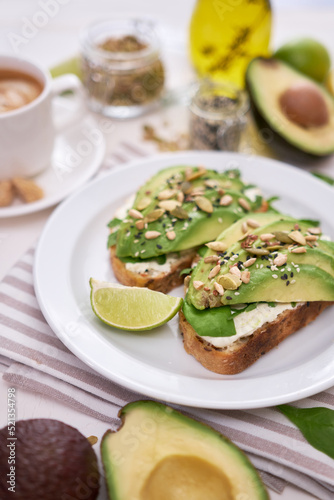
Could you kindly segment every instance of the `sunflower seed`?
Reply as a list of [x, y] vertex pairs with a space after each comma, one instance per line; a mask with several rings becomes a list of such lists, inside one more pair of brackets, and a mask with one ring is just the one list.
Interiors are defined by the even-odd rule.
[[318, 235], [322, 233], [321, 228], [317, 227], [311, 227], [313, 228], [308, 228], [308, 232], [312, 234], [313, 235]]
[[177, 194], [177, 191], [174, 189], [166, 189], [162, 191], [158, 194], [158, 199], [161, 200], [167, 200], [173, 197]]
[[248, 228], [247, 222], [245, 220], [242, 224], [242, 231], [243, 233], [247, 233], [249, 229]]
[[206, 244], [207, 247], [214, 251], [221, 252], [225, 251], [227, 248], [226, 244], [225, 244], [222, 242], [217, 241], [213, 241]]
[[212, 179], [209, 179], [204, 182], [205, 186], [209, 187], [210, 188], [214, 189], [218, 187], [218, 182], [216, 180]]
[[142, 219], [135, 222], [136, 229], [137, 228], [139, 230], [140, 230], [144, 229], [145, 225], [145, 221]]
[[260, 227], [260, 223], [257, 221], [253, 219], [247, 219], [247, 225], [252, 228], [255, 228]]
[[268, 241], [276, 237], [275, 236], [275, 235], [271, 233], [265, 233], [260, 235], [260, 239], [263, 241]]
[[147, 231], [145, 234], [145, 238], [149, 240], [158, 238], [161, 234], [160, 232], [156, 231]]
[[247, 268], [251, 266], [255, 263], [257, 259], [255, 258], [251, 258], [247, 260], [243, 263], [243, 266]]
[[221, 258], [219, 256], [215, 255], [211, 255], [204, 258], [204, 263], [206, 263], [219, 262], [217, 261]]
[[205, 174], [206, 173], [206, 169], [203, 167], [199, 167], [197, 171], [195, 171], [192, 169], [186, 169], [185, 173], [185, 177], [186, 181], [191, 181], [199, 178]]
[[135, 219], [142, 219], [143, 217], [143, 216], [138, 210], [134, 209], [130, 209], [129, 211], [129, 215]]
[[296, 247], [291, 250], [291, 253], [299, 254], [304, 253], [308, 252], [307, 251], [305, 247]]
[[184, 193], [181, 191], [180, 190], [177, 194], [177, 201], [180, 201], [178, 202], [183, 203], [184, 199]]
[[220, 269], [221, 269], [219, 264], [217, 265], [213, 268], [211, 270], [208, 276], [209, 279], [211, 279], [217, 275], [219, 273]]
[[222, 197], [219, 202], [220, 206], [229, 206], [233, 201], [233, 200], [232, 196], [227, 194], [227, 195], [222, 196]]
[[241, 275], [241, 272], [237, 266], [235, 265], [231, 267], [229, 272], [232, 274], [233, 274], [239, 277], [240, 279]]
[[239, 198], [238, 201], [239, 204], [244, 210], [249, 211], [251, 210], [251, 207], [249, 203], [243, 198]]
[[306, 235], [305, 238], [306, 241], [316, 241], [318, 238], [318, 236], [314, 235]]

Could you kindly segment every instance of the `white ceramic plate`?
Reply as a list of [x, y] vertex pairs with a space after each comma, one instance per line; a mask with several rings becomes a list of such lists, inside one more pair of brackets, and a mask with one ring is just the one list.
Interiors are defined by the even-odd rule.
[[[24, 203], [16, 199], [11, 206], [0, 208], [0, 219], [28, 214], [39, 211], [54, 205], [61, 201], [88, 180], [97, 171], [103, 160], [105, 152], [105, 142], [102, 134], [98, 129], [95, 121], [90, 115], [82, 115], [76, 122], [60, 131], [56, 138], [53, 154], [49, 164], [46, 170], [31, 179], [44, 190], [44, 197], [36, 202]], [[58, 98], [54, 100], [55, 124], [63, 121], [73, 111], [74, 105], [71, 99], [65, 98]]]
[[[275, 205], [281, 210], [297, 217], [321, 219], [324, 232], [334, 238], [334, 198], [332, 188], [303, 171], [272, 160], [224, 153], [187, 152], [156, 156], [131, 163], [86, 186], [58, 207], [49, 220], [40, 239], [36, 254], [34, 271], [35, 289], [40, 306], [47, 321], [58, 336], [72, 352], [102, 375], [134, 391], [169, 402], [206, 408], [239, 409], [262, 407], [293, 401], [316, 393], [334, 384], [334, 308], [329, 308], [312, 324], [293, 335], [241, 374], [233, 376], [221, 376], [208, 371], [184, 351], [176, 318], [165, 325], [150, 332], [137, 334], [117, 330], [106, 326], [95, 317], [90, 306], [89, 277], [107, 281], [116, 281], [112, 272], [106, 247], [108, 232], [106, 225], [119, 205], [149, 177], [161, 168], [177, 164], [202, 165], [220, 170], [238, 167], [244, 178], [261, 186], [266, 196], [279, 195], [281, 200]], [[173, 291], [175, 295], [182, 295], [182, 288]], [[55, 256], [58, 265], [51, 265]]]

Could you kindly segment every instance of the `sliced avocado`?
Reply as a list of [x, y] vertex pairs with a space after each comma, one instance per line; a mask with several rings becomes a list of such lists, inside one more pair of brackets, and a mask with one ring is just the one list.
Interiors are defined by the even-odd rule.
[[254, 114], [260, 128], [270, 128], [274, 134], [272, 145], [278, 147], [282, 152], [285, 148], [292, 152], [301, 151], [314, 156], [324, 156], [334, 152], [334, 99], [324, 87], [294, 69], [285, 63], [276, 59], [254, 58], [249, 65], [246, 74], [246, 80], [253, 108]]
[[[244, 215], [247, 211], [259, 209], [262, 203], [262, 197], [258, 196], [252, 201], [244, 193], [248, 186], [243, 184], [237, 171], [230, 171], [223, 173], [199, 168], [183, 167], [175, 167], [163, 171], [157, 175], [142, 188], [137, 196], [133, 208], [139, 212], [133, 216], [129, 210], [129, 216], [121, 223], [117, 233], [117, 256], [121, 258], [130, 256], [140, 259], [145, 259], [169, 253], [196, 247], [210, 240], [215, 239], [220, 232]], [[219, 204], [223, 195], [230, 200], [226, 206]], [[187, 181], [187, 169], [191, 169], [190, 174], [193, 178]], [[162, 199], [162, 195], [171, 193], [168, 199]], [[115, 236], [110, 240], [114, 242]], [[241, 198], [244, 203], [240, 204]]]
[[255, 469], [243, 452], [225, 437], [210, 427], [192, 419], [165, 405], [147, 400], [128, 404], [121, 410], [119, 415], [123, 424], [117, 432], [108, 431], [104, 436], [101, 445], [101, 451], [109, 495], [112, 500], [234, 500], [243, 498], [261, 500], [270, 498]]
[[[250, 219], [246, 216], [235, 223], [225, 231], [221, 233], [217, 239], [226, 245], [227, 251], [218, 253], [220, 257], [221, 269], [217, 277], [229, 271], [230, 266], [239, 262], [243, 263], [250, 258], [257, 257], [257, 265], [268, 265], [270, 261], [266, 258], [250, 254], [246, 248], [243, 248], [247, 237], [242, 231], [242, 226]], [[219, 307], [221, 304], [219, 295], [214, 290], [214, 281], [208, 277], [216, 263], [206, 263], [203, 258], [193, 271], [187, 294], [187, 301], [192, 304], [198, 309], [203, 309], [207, 307]], [[269, 212], [262, 214], [252, 214], [250, 218], [263, 225], [250, 231], [251, 239], [254, 235], [255, 240], [252, 244], [255, 249], [264, 243], [259, 239], [262, 234], [270, 234], [290, 233], [295, 230], [296, 223], [304, 235], [309, 227], [308, 223], [299, 221], [291, 217], [276, 213]], [[215, 251], [208, 249], [204, 257], [208, 257], [211, 255], [218, 255]], [[198, 288], [194, 288], [194, 283], [199, 281], [203, 282], [205, 286]], [[274, 259], [274, 251], [270, 255], [268, 250], [271, 261]], [[252, 269], [256, 266], [254, 262]]]
[[305, 264], [299, 267], [300, 272], [294, 272], [294, 278], [289, 278], [290, 272], [273, 272], [266, 267], [253, 270], [250, 275], [250, 280], [248, 284], [243, 284], [235, 291], [228, 290], [221, 299], [221, 304], [233, 304], [259, 302], [297, 302], [320, 301], [334, 301], [334, 277], [314, 265]]

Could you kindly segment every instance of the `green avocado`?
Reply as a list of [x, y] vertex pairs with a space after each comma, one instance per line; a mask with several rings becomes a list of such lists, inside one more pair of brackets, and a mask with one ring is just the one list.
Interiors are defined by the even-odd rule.
[[271, 145], [281, 153], [287, 153], [296, 157], [309, 158], [329, 155], [334, 152], [334, 99], [324, 87], [296, 70], [282, 61], [275, 59], [255, 58], [249, 64], [246, 75], [246, 81], [249, 92], [255, 119], [260, 129], [272, 129], [272, 140]]
[[[284, 272], [273, 272], [265, 266], [261, 269], [256, 269], [251, 272], [249, 284], [243, 284], [235, 291], [227, 291], [221, 299], [221, 304], [232, 304], [262, 302], [297, 302], [320, 301], [334, 301], [334, 277], [314, 265], [304, 264], [299, 267], [300, 271], [298, 272], [292, 267], [293, 271], [288, 273], [284, 267]], [[293, 273], [293, 278], [291, 278], [291, 272]]]
[[[291, 217], [276, 213], [269, 212], [261, 214], [252, 214], [251, 218], [260, 224], [260, 227], [253, 229], [249, 231], [251, 240], [249, 248], [244, 248], [248, 236], [242, 233], [243, 223], [250, 219], [246, 216], [235, 223], [225, 231], [218, 236], [217, 240], [225, 243], [227, 250], [220, 254], [221, 260], [221, 269], [216, 279], [223, 274], [228, 273], [231, 265], [238, 262], [243, 263], [250, 258], [256, 257], [256, 262], [248, 269], [253, 270], [256, 266], [267, 265], [274, 260], [274, 256], [276, 251], [286, 252], [286, 247], [288, 243], [280, 242], [275, 238], [268, 242], [273, 250], [266, 250], [267, 256], [256, 255], [249, 252], [253, 251], [257, 251], [259, 246], [268, 246], [259, 238], [264, 234], [270, 234], [288, 238], [288, 234], [294, 232], [297, 224], [301, 233], [305, 234], [309, 228], [309, 223], [296, 220]], [[214, 285], [214, 281], [208, 277], [212, 269], [216, 264], [208, 262], [207, 263], [202, 259], [193, 271], [187, 294], [187, 300], [198, 309], [203, 309], [207, 307], [218, 307], [222, 304], [220, 298], [217, 294], [213, 295]], [[204, 286], [198, 289], [194, 288], [194, 283], [199, 281], [203, 282]], [[204, 256], [205, 258], [218, 253], [209, 249]], [[326, 269], [330, 268], [332, 261], [329, 264], [326, 258]], [[302, 254], [294, 254], [297, 260], [297, 256]], [[291, 239], [290, 243], [294, 243]], [[320, 251], [320, 243], [318, 248]]]
[[[189, 167], [182, 166], [165, 169], [161, 171], [153, 177], [138, 191], [134, 204], [127, 217], [119, 225], [118, 229], [109, 240], [110, 246], [116, 242], [116, 253], [119, 258], [131, 257], [141, 259], [152, 258], [169, 253], [194, 248], [208, 241], [215, 239], [219, 233], [248, 212], [259, 209], [263, 200], [261, 196], [256, 196], [251, 199], [247, 196], [247, 191], [251, 187], [242, 182], [239, 171], [232, 170], [221, 173], [213, 170], [207, 170], [200, 167]], [[227, 204], [221, 204], [222, 197], [228, 200]]]
[[235, 500], [243, 498], [250, 500], [269, 500], [269, 496], [255, 468], [239, 448], [214, 429], [188, 417], [169, 407], [157, 402], [147, 400], [130, 403], [121, 410], [119, 415], [122, 421], [122, 425], [117, 432], [108, 431], [102, 439], [101, 448], [102, 457], [109, 496], [113, 500], [204, 500]]

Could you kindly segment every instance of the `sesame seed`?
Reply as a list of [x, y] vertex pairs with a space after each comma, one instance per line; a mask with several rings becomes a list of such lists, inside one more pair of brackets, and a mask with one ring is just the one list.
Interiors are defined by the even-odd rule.
[[296, 266], [296, 270], [299, 274], [300, 271], [300, 268], [297, 268]]
[[294, 284], [296, 281], [297, 280], [292, 280], [291, 279], [290, 284]]
[[235, 296], [237, 296], [241, 294], [239, 292], [235, 292]]
[[273, 274], [272, 276], [275, 280], [276, 278], [277, 280], [278, 276], [277, 274]]

